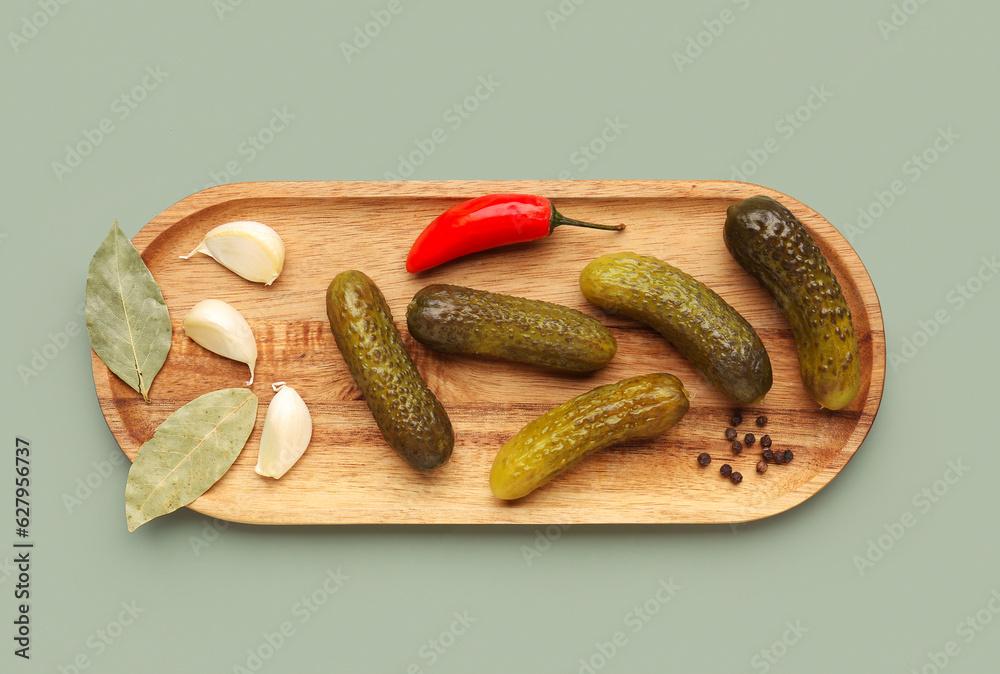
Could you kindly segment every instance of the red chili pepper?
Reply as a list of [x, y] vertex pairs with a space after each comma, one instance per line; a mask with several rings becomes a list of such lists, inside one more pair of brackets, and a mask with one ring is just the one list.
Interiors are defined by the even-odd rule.
[[539, 196], [515, 194], [493, 194], [472, 199], [450, 208], [431, 222], [415, 241], [407, 257], [406, 270], [412, 273], [423, 271], [464, 255], [500, 246], [536, 240], [548, 236], [558, 225], [569, 225], [608, 230], [623, 230], [625, 225], [600, 225], [567, 218], [558, 213], [549, 200]]

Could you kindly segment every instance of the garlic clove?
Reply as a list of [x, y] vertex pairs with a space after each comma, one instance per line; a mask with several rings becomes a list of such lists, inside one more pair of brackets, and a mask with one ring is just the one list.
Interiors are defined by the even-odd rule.
[[278, 277], [284, 267], [285, 247], [279, 235], [271, 228], [261, 223], [252, 221], [237, 221], [221, 225], [209, 231], [196, 249], [180, 259], [187, 259], [199, 252], [209, 256], [227, 268], [248, 280], [269, 285]]
[[226, 302], [215, 299], [206, 299], [195, 305], [183, 319], [182, 327], [186, 335], [198, 344], [216, 354], [247, 364], [250, 369], [250, 379], [245, 385], [252, 385], [257, 355], [257, 348], [251, 328], [243, 316], [234, 308]]
[[307, 407], [299, 394], [283, 382], [277, 382], [271, 386], [276, 393], [268, 406], [261, 436], [259, 453], [255, 472], [263, 476], [277, 479], [282, 477], [302, 455], [310, 442], [312, 433], [311, 417]]

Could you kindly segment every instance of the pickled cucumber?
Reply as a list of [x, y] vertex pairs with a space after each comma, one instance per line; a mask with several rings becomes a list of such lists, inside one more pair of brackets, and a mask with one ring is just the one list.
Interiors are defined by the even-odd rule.
[[789, 210], [774, 199], [764, 196], [755, 196], [728, 207], [724, 230], [725, 243], [735, 259], [776, 301], [789, 320], [796, 343], [803, 385], [821, 406], [834, 410], [843, 408], [856, 397], [860, 384], [860, 368], [858, 348], [850, 312], [840, 286], [818, 246], [800, 222]]
[[593, 371], [606, 365], [616, 353], [617, 345], [613, 334], [597, 320], [574, 309], [547, 302], [503, 295], [452, 285], [436, 284], [425, 287], [415, 295], [407, 310], [407, 326], [411, 335], [426, 346], [441, 351], [482, 356], [573, 372]]
[[326, 300], [328, 318], [338, 347], [378, 426], [389, 445], [415, 469], [429, 470], [444, 464], [453, 452], [454, 436], [450, 421], [443, 407], [424, 381], [405, 348], [384, 296], [371, 279], [359, 271], [344, 271], [334, 278], [328, 289]]
[[619, 313], [647, 324], [659, 332], [714, 385], [731, 400], [739, 404], [756, 403], [762, 398], [772, 386], [772, 368], [765, 347], [751, 325], [734, 309], [712, 290], [686, 273], [658, 259], [629, 252], [603, 255], [586, 266], [580, 277], [581, 290], [588, 300], [610, 313]]
[[690, 408], [687, 395], [678, 377], [661, 373], [641, 376], [598, 387], [554, 408], [528, 424], [503, 446], [493, 462], [490, 477], [490, 487], [496, 497], [509, 500], [521, 498], [576, 464], [590, 454], [608, 446], [631, 439], [653, 437], [675, 425]]

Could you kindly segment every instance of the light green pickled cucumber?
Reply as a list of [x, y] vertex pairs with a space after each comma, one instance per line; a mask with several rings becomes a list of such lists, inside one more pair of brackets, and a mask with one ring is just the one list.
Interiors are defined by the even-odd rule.
[[569, 372], [586, 372], [596, 370], [607, 364], [616, 353], [617, 345], [613, 334], [597, 320], [577, 310], [547, 302], [516, 297], [452, 285], [434, 284], [424, 288], [415, 295], [407, 310], [407, 324], [410, 334], [421, 343], [435, 350], [481, 356], [536, 365]]
[[679, 379], [673, 375], [660, 373], [641, 376], [598, 387], [554, 408], [528, 424], [503, 446], [493, 462], [490, 477], [491, 490], [496, 497], [509, 500], [523, 497], [598, 450], [630, 439], [654, 437], [675, 425], [689, 409], [688, 397]]
[[843, 408], [853, 401], [860, 387], [860, 369], [859, 354], [850, 311], [840, 286], [821, 251], [805, 228], [787, 208], [769, 196], [755, 196], [728, 207], [724, 231], [725, 243], [735, 259], [776, 301], [789, 320], [796, 343], [803, 385], [821, 406], [834, 410]]
[[586, 266], [580, 277], [581, 290], [588, 300], [610, 313], [618, 313], [640, 321], [655, 329], [675, 347], [719, 390], [737, 404], [751, 404], [761, 400], [772, 386], [772, 368], [766, 349], [752, 326], [714, 291], [684, 272], [658, 259], [629, 252], [620, 252], [599, 257]]
[[427, 471], [443, 464], [450, 458], [454, 443], [453, 429], [444, 408], [424, 381], [405, 348], [384, 297], [372, 280], [360, 271], [345, 271], [334, 278], [328, 289], [326, 300], [328, 318], [338, 347], [378, 426], [389, 445], [414, 468]]

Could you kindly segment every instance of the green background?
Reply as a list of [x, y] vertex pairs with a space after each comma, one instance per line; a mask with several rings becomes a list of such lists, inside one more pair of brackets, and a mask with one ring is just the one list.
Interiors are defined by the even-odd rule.
[[[80, 656], [92, 672], [267, 671], [580, 672], [582, 657], [597, 671], [993, 671], [1000, 650], [1000, 573], [996, 517], [996, 334], [998, 282], [963, 284], [1000, 250], [992, 206], [1000, 144], [996, 125], [999, 7], [987, 2], [725, 0], [691, 3], [508, 0], [502, 3], [383, 1], [345, 3], [188, 0], [156, 3], [12, 1], [1, 9], [3, 208], [0, 238], [4, 317], [0, 503], [10, 519], [0, 527], [0, 667], [5, 671], [73, 671]], [[231, 160], [241, 173], [231, 180], [381, 180], [439, 126], [447, 136], [411, 175], [415, 179], [726, 179], [747, 160], [746, 180], [781, 190], [813, 207], [849, 236], [874, 280], [882, 304], [889, 352], [913, 356], [889, 366], [880, 414], [857, 456], [829, 486], [797, 508], [764, 521], [738, 526], [576, 526], [557, 533], [534, 527], [214, 527], [213, 521], [185, 509], [128, 535], [122, 510], [127, 465], [104, 463], [121, 455], [96, 403], [85, 331], [29, 376], [24, 368], [72, 323], [79, 329], [87, 263], [116, 217], [129, 237], [163, 209], [219, 178]], [[12, 655], [15, 575], [11, 569], [15, 435], [32, 444], [32, 659]], [[53, 166], [107, 117], [114, 127], [71, 172]], [[495, 90], [455, 129], [444, 113], [475, 92], [480, 77], [493, 78]], [[267, 125], [276, 109], [295, 117], [253, 156], [239, 145]], [[400, 11], [348, 60], [343, 47], [389, 6]], [[608, 117], [626, 127], [592, 161], [577, 152], [602, 133]], [[300, 601], [316, 592], [326, 602], [304, 622]], [[339, 570], [347, 578], [332, 596], [321, 589], [327, 572]], [[898, 193], [888, 209], [869, 206], [896, 181]], [[455, 638], [447, 637], [458, 612], [476, 621]], [[265, 646], [286, 621], [294, 631], [272, 652]], [[665, 605], [654, 599], [661, 581], [679, 587]], [[634, 609], [649, 601], [656, 614], [637, 624]], [[248, 663], [248, 648], [269, 658]], [[142, 612], [132, 621], [121, 602]]]

